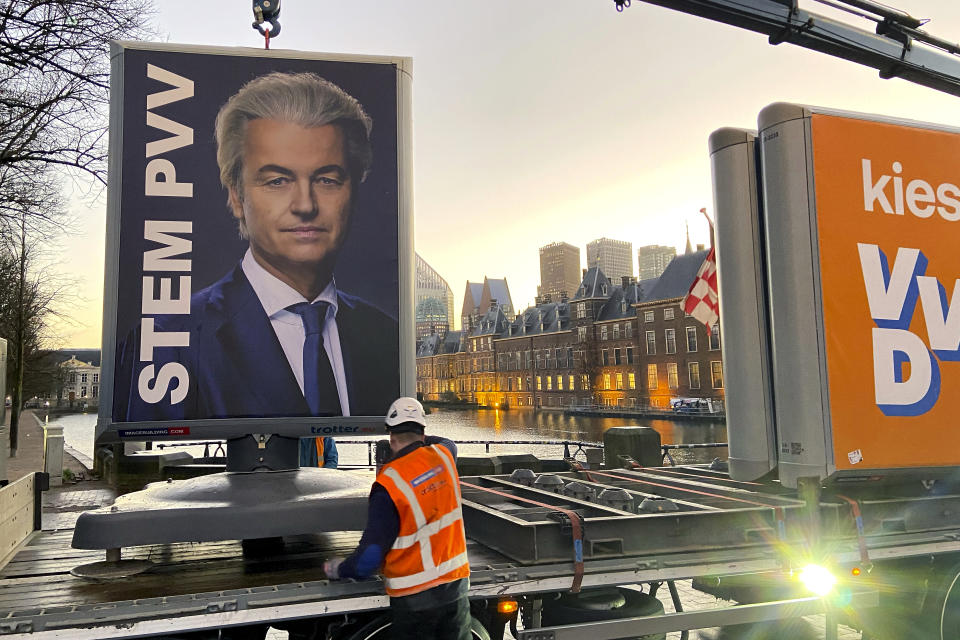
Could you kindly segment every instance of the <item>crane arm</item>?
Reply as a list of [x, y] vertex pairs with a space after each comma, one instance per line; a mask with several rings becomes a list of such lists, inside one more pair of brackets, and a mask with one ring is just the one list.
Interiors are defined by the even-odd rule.
[[[900, 11], [865, 0], [819, 0], [823, 3], [873, 21], [877, 27], [873, 32], [836, 19], [801, 9], [796, 0], [637, 0], [647, 3], [702, 17], [766, 35], [771, 44], [790, 43], [877, 69], [883, 79], [897, 77], [960, 97], [960, 46], [933, 36], [919, 28], [925, 22]], [[614, 0], [618, 10], [630, 6], [630, 0]]]

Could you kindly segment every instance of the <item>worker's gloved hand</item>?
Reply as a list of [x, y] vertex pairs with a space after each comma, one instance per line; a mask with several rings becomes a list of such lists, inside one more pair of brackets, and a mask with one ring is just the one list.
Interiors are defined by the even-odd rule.
[[343, 558], [331, 558], [324, 562], [323, 569], [327, 578], [331, 580], [335, 580], [340, 578], [339, 571], [340, 566], [343, 562]]

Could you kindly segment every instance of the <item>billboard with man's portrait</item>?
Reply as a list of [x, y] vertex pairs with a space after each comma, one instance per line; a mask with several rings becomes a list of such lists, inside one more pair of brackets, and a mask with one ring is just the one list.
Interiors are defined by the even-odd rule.
[[246, 433], [296, 435], [372, 432], [393, 400], [413, 388], [413, 349], [411, 333], [412, 254], [409, 201], [409, 59], [320, 55], [297, 52], [119, 43], [113, 49], [110, 162], [102, 390], [98, 439], [225, 438]]

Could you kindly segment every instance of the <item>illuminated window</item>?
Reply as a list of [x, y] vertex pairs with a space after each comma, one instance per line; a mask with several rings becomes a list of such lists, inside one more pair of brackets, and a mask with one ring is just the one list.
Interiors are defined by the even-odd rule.
[[718, 389], [723, 388], [723, 379], [722, 362], [718, 361], [711, 361], [711, 370], [712, 384], [713, 388]]
[[604, 389], [606, 390], [610, 390], [611, 386], [611, 381], [610, 374], [604, 374], [603, 378], [604, 382]]
[[616, 376], [616, 389], [618, 390], [622, 390], [623, 388], [623, 374], [621, 373], [617, 373]]
[[701, 384], [700, 381], [700, 371], [699, 362], [690, 362], [688, 365], [689, 385], [691, 389], [699, 389]]
[[668, 383], [668, 388], [673, 389], [678, 388], [678, 370], [677, 363], [667, 363]]
[[633, 372], [629, 372], [628, 375], [628, 388], [632, 390], [636, 388], [636, 382], [635, 375]]
[[648, 364], [648, 389], [658, 389], [658, 381], [657, 364]]

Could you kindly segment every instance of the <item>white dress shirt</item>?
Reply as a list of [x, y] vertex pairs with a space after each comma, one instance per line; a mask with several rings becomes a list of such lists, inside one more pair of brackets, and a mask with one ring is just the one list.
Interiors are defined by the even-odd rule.
[[343, 360], [336, 318], [338, 307], [337, 291], [333, 277], [325, 289], [313, 300], [308, 300], [299, 293], [264, 269], [256, 260], [249, 248], [242, 261], [242, 269], [267, 315], [302, 392], [304, 386], [303, 353], [305, 334], [301, 316], [285, 309], [291, 305], [304, 302], [326, 301], [329, 305], [322, 333], [324, 347], [332, 367], [337, 387], [342, 415], [349, 416], [349, 401]]

